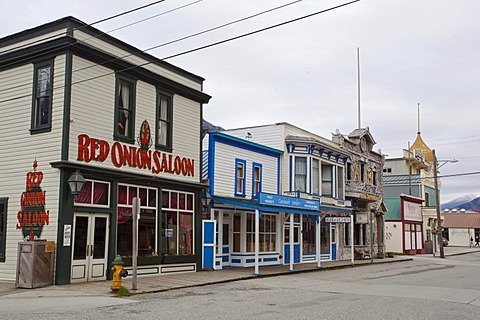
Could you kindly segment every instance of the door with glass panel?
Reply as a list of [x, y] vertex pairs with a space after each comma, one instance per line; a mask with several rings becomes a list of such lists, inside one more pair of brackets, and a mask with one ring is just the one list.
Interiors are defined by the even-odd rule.
[[82, 282], [106, 280], [107, 268], [109, 229], [109, 214], [87, 213], [75, 213], [74, 217], [72, 251], [72, 263], [71, 282]]
[[289, 220], [286, 221], [284, 227], [284, 264], [290, 264], [290, 246], [293, 246], [293, 263], [300, 263], [301, 252], [300, 243], [300, 233], [301, 235], [300, 228], [301, 228], [300, 221], [300, 215], [293, 215], [294, 219], [293, 230], [293, 238], [290, 237], [290, 225]]

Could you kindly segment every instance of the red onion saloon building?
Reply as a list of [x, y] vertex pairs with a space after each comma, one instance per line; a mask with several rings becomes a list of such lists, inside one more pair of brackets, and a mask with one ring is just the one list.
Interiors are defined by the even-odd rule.
[[205, 186], [201, 182], [201, 125], [203, 104], [208, 103], [210, 96], [202, 91], [204, 79], [143, 52], [72, 17], [62, 19], [0, 39], [0, 144], [2, 151], [0, 155], [0, 279], [15, 280], [18, 261], [19, 242], [34, 240], [53, 241], [55, 245], [54, 284], [103, 280], [111, 277], [111, 263], [117, 254], [121, 255], [127, 267], [132, 264], [132, 220], [133, 198], [140, 198], [140, 217], [138, 221], [138, 274], [196, 271], [201, 265], [201, 212], [200, 195]]

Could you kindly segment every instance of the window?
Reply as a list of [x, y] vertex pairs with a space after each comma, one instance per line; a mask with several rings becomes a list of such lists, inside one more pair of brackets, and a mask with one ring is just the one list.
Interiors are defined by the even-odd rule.
[[0, 198], [0, 262], [5, 262], [6, 242], [6, 232], [7, 206], [8, 198]]
[[172, 146], [172, 134], [173, 130], [172, 121], [172, 105], [173, 105], [171, 96], [158, 92], [157, 95], [157, 112], [156, 143], [156, 147], [171, 150]]
[[109, 207], [110, 191], [110, 184], [106, 182], [95, 181], [86, 179], [86, 181], [79, 195], [75, 201], [75, 205], [83, 205], [105, 207]]
[[340, 199], [344, 199], [344, 168], [339, 166], [336, 167], [337, 176], [336, 183], [337, 187], [337, 191], [336, 198]]
[[237, 212], [234, 216], [233, 236], [234, 241], [233, 246], [233, 252], [237, 252], [237, 253], [241, 251], [241, 215]]
[[347, 163], [347, 180], [349, 181], [353, 179], [353, 168], [352, 163]]
[[32, 109], [31, 132], [43, 132], [50, 131], [51, 127], [52, 109], [52, 96], [53, 88], [52, 90], [53, 78], [53, 62], [46, 62], [48, 63], [37, 64], [34, 69], [33, 104]]
[[322, 169], [321, 167], [322, 173], [322, 195], [327, 196], [333, 196], [333, 166], [331, 165], [326, 164], [322, 164]]
[[392, 168], [383, 168], [383, 172], [386, 173], [391, 173], [392, 172]]
[[377, 183], [377, 171], [375, 170], [372, 172], [373, 176], [372, 180], [373, 185], [375, 185], [376, 187]]
[[[365, 245], [366, 243], [367, 235], [366, 230], [366, 226], [365, 224], [361, 224], [355, 223], [354, 226], [354, 245]], [[351, 224], [349, 223], [345, 223], [344, 231], [345, 233], [345, 245], [351, 245]]]
[[360, 163], [360, 178], [361, 182], [365, 182], [365, 165], [364, 163]]
[[302, 215], [302, 242], [303, 254], [316, 254], [316, 220], [315, 216], [311, 215]]
[[313, 159], [312, 162], [312, 174], [311, 172], [312, 178], [312, 193], [318, 195], [320, 194], [319, 183], [319, 173], [320, 161], [317, 159]]
[[[276, 249], [276, 216], [269, 214], [263, 214], [259, 221], [259, 252], [274, 252]], [[255, 213], [247, 213], [246, 248], [246, 252], [255, 252]]]
[[170, 190], [162, 190], [162, 198], [161, 247], [162, 255], [190, 255], [194, 254], [194, 194], [192, 193]]
[[261, 192], [262, 171], [262, 165], [257, 163], [253, 163], [252, 180], [252, 196], [254, 196], [258, 194], [258, 192]]
[[246, 161], [244, 160], [236, 159], [235, 185], [235, 196], [240, 196], [244, 197], [246, 192], [245, 190], [245, 186], [246, 184], [245, 179]]
[[296, 157], [295, 159], [294, 188], [293, 192], [294, 191], [306, 192], [307, 172], [307, 159], [303, 157]]
[[157, 255], [156, 242], [157, 208], [157, 189], [138, 186], [126, 185], [118, 184], [118, 191], [117, 216], [117, 253], [122, 256], [128, 257], [132, 255], [132, 231], [133, 225], [132, 221], [133, 205], [133, 199], [136, 197], [140, 198], [140, 218], [138, 221], [138, 256], [148, 256]]
[[132, 143], [134, 143], [134, 132], [135, 86], [135, 82], [131, 81], [117, 75], [116, 94], [116, 104], [115, 123], [116, 123], [114, 136], [116, 140]]

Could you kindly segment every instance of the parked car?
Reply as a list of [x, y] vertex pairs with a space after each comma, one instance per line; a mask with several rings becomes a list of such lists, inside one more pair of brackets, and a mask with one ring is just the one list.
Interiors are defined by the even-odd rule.
[[448, 241], [445, 237], [441, 238], [443, 239], [443, 246], [445, 246], [443, 247], [448, 246], [449, 242]]

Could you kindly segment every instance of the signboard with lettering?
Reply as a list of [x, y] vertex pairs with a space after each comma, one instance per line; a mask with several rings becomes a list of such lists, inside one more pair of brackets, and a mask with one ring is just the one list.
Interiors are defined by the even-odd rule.
[[297, 198], [293, 197], [289, 197], [280, 195], [263, 193], [259, 193], [258, 200], [260, 205], [266, 205], [284, 207], [296, 209], [301, 209], [314, 211], [318, 211], [320, 208], [320, 204], [318, 200]]
[[325, 222], [328, 223], [350, 223], [351, 221], [351, 217], [347, 216], [349, 217], [325, 217]]

